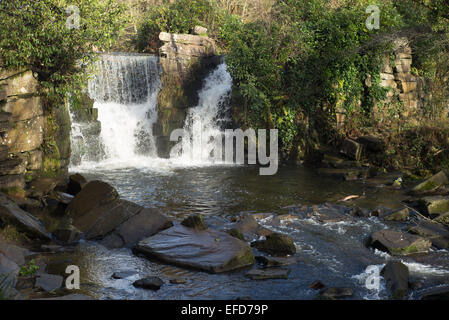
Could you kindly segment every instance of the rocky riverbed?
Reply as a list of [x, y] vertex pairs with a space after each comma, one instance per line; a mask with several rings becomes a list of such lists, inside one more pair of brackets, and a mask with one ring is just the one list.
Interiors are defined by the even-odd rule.
[[[9, 194], [0, 195], [1, 238], [0, 243], [1, 298], [18, 299], [230, 299], [243, 298], [266, 299], [425, 299], [449, 297], [449, 227], [447, 220], [449, 209], [448, 175], [444, 170], [421, 182], [405, 183], [400, 173], [361, 177], [358, 182], [340, 182], [338, 177], [323, 178], [321, 190], [314, 184], [312, 193], [291, 195], [291, 190], [313, 186], [298, 182], [297, 169], [284, 168], [277, 179], [283, 183], [283, 195], [276, 204], [271, 197], [277, 195], [269, 188], [281, 188], [276, 180], [264, 186], [257, 182], [242, 186], [248, 193], [257, 191], [260, 196], [241, 199], [233, 194], [229, 196], [229, 202], [211, 197], [218, 187], [208, 184], [210, 191], [189, 189], [211, 198], [195, 205], [211, 205], [205, 209], [195, 209], [183, 193], [173, 194], [165, 200], [147, 199], [130, 186], [119, 174], [97, 173], [74, 174], [64, 184], [45, 177], [35, 180], [25, 195]], [[66, 289], [67, 269], [71, 264], [81, 269], [81, 285], [79, 290]], [[380, 277], [378, 289], [366, 288], [369, 266], [378, 268]], [[200, 180], [204, 171], [186, 170], [170, 178], [193, 174]], [[323, 177], [323, 170], [307, 174], [307, 182]], [[163, 196], [154, 184], [149, 194]], [[207, 176], [220, 168], [205, 169]], [[239, 172], [251, 170], [244, 167], [231, 169]], [[222, 212], [211, 212], [215, 201], [215, 209]], [[174, 205], [178, 198], [182, 204]]]

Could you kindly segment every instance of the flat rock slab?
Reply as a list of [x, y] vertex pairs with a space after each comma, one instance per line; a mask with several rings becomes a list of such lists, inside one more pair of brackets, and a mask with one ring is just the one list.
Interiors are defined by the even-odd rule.
[[189, 268], [197, 269], [213, 273], [219, 273], [233, 270], [254, 264], [254, 256], [248, 244], [229, 235], [223, 232], [210, 229], [199, 231], [185, 227], [180, 224], [169, 229], [162, 231], [156, 235], [141, 241], [136, 245], [135, 250], [145, 255], [150, 258], [154, 258], [167, 263]]
[[393, 255], [404, 255], [421, 252], [427, 252], [432, 244], [430, 240], [404, 232], [389, 230], [383, 230], [372, 233], [370, 241], [370, 245], [375, 248], [380, 250], [385, 251]]
[[36, 278], [35, 287], [38, 288], [42, 289], [47, 292], [50, 292], [54, 290], [60, 289], [62, 286], [63, 281], [63, 277], [58, 275], [44, 274], [42, 274]]
[[279, 268], [275, 268], [259, 269], [255, 268], [249, 271], [245, 276], [253, 280], [258, 280], [277, 279], [288, 279], [289, 273], [290, 275], [291, 270], [286, 268]]
[[113, 233], [105, 238], [103, 242], [104, 245], [110, 248], [117, 248], [135, 244], [139, 241], [154, 235], [160, 231], [169, 228], [173, 226], [173, 222], [155, 209], [145, 208], [119, 226]]
[[14, 225], [19, 229], [25, 232], [34, 237], [46, 240], [51, 240], [50, 236], [47, 232], [42, 222], [27, 212], [23, 210], [19, 207], [12, 201], [5, 196], [0, 194], [0, 220]]

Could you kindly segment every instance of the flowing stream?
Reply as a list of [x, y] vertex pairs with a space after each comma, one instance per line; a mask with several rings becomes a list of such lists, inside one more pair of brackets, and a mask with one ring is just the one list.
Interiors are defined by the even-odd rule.
[[[287, 280], [274, 280], [256, 281], [245, 278], [245, 270], [215, 275], [169, 266], [133, 255], [130, 249], [109, 250], [93, 242], [84, 242], [73, 252], [58, 256], [56, 260], [73, 262], [84, 269], [83, 290], [101, 299], [233, 299], [247, 295], [255, 299], [313, 299], [317, 293], [308, 286], [317, 279], [331, 286], [351, 287], [355, 290], [355, 299], [386, 299], [388, 294], [383, 281], [377, 290], [370, 290], [365, 287], [367, 265], [383, 266], [391, 256], [365, 248], [365, 240], [374, 231], [392, 226], [375, 218], [329, 223], [321, 223], [313, 219], [303, 219], [296, 209], [302, 205], [317, 205], [329, 202], [334, 203], [348, 195], [366, 193], [354, 204], [367, 210], [378, 207], [399, 208], [404, 195], [398, 191], [366, 185], [362, 182], [343, 182], [321, 176], [313, 170], [297, 167], [281, 167], [275, 176], [259, 176], [257, 167], [218, 164], [208, 160], [211, 150], [206, 138], [200, 158], [196, 150], [194, 158], [187, 151], [190, 147], [183, 145], [182, 152], [174, 159], [160, 159], [156, 157], [152, 126], [157, 121], [156, 98], [160, 85], [157, 57], [128, 55], [107, 55], [99, 64], [99, 71], [89, 87], [89, 91], [99, 111], [99, 119], [102, 125], [101, 138], [106, 154], [100, 161], [82, 161], [80, 165], [71, 168], [71, 172], [80, 172], [90, 180], [99, 179], [112, 184], [123, 198], [147, 207], [157, 208], [178, 222], [191, 213], [203, 213], [210, 228], [224, 229], [230, 226], [230, 217], [246, 213], [263, 213], [265, 218], [259, 221], [266, 228], [292, 236], [297, 247], [296, 264], [289, 266], [292, 270]], [[189, 110], [184, 129], [194, 136], [212, 136], [223, 129], [228, 120], [225, 115], [232, 82], [225, 64], [220, 64], [205, 80], [199, 95], [198, 106]], [[427, 284], [449, 283], [449, 252], [440, 249], [420, 258], [401, 258], [409, 266], [412, 280], [425, 279]], [[178, 286], [167, 283], [157, 292], [136, 289], [131, 285], [135, 279], [153, 274], [164, 279], [183, 277], [187, 282]], [[134, 270], [136, 275], [123, 280], [113, 280], [111, 274], [121, 270]], [[291, 214], [281, 222], [276, 216]], [[77, 124], [73, 124], [75, 136]]]

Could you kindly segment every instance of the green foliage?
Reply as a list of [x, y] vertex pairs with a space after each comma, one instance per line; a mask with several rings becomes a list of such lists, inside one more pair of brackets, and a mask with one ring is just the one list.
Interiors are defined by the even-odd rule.
[[[29, 68], [37, 74], [44, 91], [47, 95], [51, 104], [56, 102], [60, 103], [60, 99], [65, 96], [68, 91], [73, 91], [72, 85], [86, 82], [85, 73], [82, 72], [85, 68], [95, 58], [94, 49], [108, 49], [125, 24], [124, 16], [125, 6], [112, 0], [17, 0], [13, 1], [0, 1], [0, 55], [6, 68]], [[66, 12], [66, 8], [75, 5], [79, 10], [79, 28], [68, 28], [65, 22], [74, 17], [75, 11]]]
[[35, 264], [35, 260], [33, 259], [26, 265], [22, 266], [19, 272], [19, 276], [23, 277], [32, 276], [38, 271], [40, 267]]
[[139, 28], [136, 40], [136, 47], [141, 51], [153, 51], [158, 48], [158, 36], [161, 31], [173, 33], [190, 33], [196, 25], [207, 27], [212, 33], [217, 23], [216, 19], [219, 19], [218, 10], [215, 4], [209, 0], [179, 0], [174, 2], [153, 7], [143, 23]]

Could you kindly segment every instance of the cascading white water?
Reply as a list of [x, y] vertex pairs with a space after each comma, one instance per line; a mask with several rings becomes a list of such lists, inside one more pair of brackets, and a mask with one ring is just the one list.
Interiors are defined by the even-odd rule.
[[[232, 86], [232, 79], [226, 68], [225, 63], [221, 64], [204, 80], [202, 89], [198, 92], [199, 98], [197, 106], [189, 109], [184, 125], [184, 129], [191, 138], [182, 140], [181, 152], [168, 160], [157, 158], [157, 151], [152, 128], [157, 119], [157, 96], [161, 86], [159, 61], [157, 56], [121, 54], [108, 54], [102, 56], [96, 65], [97, 70], [93, 79], [89, 81], [89, 96], [95, 101], [94, 107], [98, 109], [98, 119], [101, 123], [100, 145], [103, 156], [100, 160], [87, 156], [83, 156], [81, 165], [87, 168], [102, 166], [110, 167], [149, 167], [155, 169], [165, 170], [171, 167], [178, 167], [216, 164], [210, 155], [215, 145], [207, 139], [222, 132], [224, 126], [229, 120], [227, 115], [229, 108], [228, 100]], [[81, 133], [86, 124], [72, 123], [72, 145], [83, 145], [90, 139]], [[192, 143], [193, 140], [202, 142], [202, 144]]]
[[144, 157], [153, 157], [157, 154], [152, 131], [153, 124], [157, 121], [156, 105], [158, 92], [160, 88], [159, 63], [157, 56], [109, 54], [102, 56], [101, 60], [96, 63], [97, 71], [94, 78], [89, 81], [89, 96], [95, 100], [94, 107], [98, 109], [98, 119], [101, 123], [101, 138], [105, 151], [106, 160], [112, 162], [132, 163]]
[[230, 120], [228, 113], [229, 106], [228, 99], [230, 95], [232, 87], [232, 80], [231, 76], [227, 70], [225, 63], [221, 63], [204, 81], [203, 87], [199, 93], [199, 101], [196, 107], [189, 109], [185, 122], [184, 130], [188, 133], [189, 138], [183, 140], [182, 145], [182, 150], [176, 160], [177, 163], [188, 165], [196, 165], [218, 163], [214, 162], [212, 154], [216, 145], [213, 139], [223, 133], [223, 128]]

